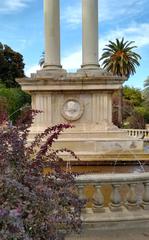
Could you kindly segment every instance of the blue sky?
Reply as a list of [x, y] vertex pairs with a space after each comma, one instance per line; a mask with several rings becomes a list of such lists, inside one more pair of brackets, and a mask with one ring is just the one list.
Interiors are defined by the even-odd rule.
[[[149, 17], [149, 7], [148, 0], [131, 0], [127, 1], [121, 0], [99, 0], [99, 44], [100, 54], [101, 56], [102, 50], [109, 40], [115, 40], [115, 38], [120, 38], [125, 37], [125, 40], [134, 41], [138, 48], [135, 50], [142, 56], [141, 65], [137, 70], [137, 73], [127, 81], [128, 85], [140, 88], [143, 88], [143, 83], [149, 74]], [[43, 0], [0, 0], [0, 42], [8, 45], [15, 50], [20, 52], [24, 57], [24, 61], [26, 65], [26, 72], [29, 76], [30, 72], [35, 72], [38, 67], [38, 63], [44, 48], [43, 17]], [[81, 0], [61, 0], [61, 49], [62, 63], [63, 67], [69, 71], [79, 68], [81, 64]]]

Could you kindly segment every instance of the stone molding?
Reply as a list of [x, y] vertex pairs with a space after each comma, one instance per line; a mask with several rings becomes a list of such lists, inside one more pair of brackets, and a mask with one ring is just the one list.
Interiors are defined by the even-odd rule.
[[66, 73], [65, 71], [61, 70], [59, 71], [47, 71], [47, 75], [41, 76], [37, 73], [38, 74], [33, 74], [32, 73], [31, 78], [18, 78], [17, 81], [22, 87], [22, 90], [31, 92], [34, 91], [49, 91], [74, 90], [72, 91], [79, 90], [105, 90], [107, 91], [121, 89], [123, 84], [126, 79], [118, 76], [114, 76], [110, 74], [101, 73], [101, 71], [91, 71], [91, 72], [82, 70], [76, 73]]

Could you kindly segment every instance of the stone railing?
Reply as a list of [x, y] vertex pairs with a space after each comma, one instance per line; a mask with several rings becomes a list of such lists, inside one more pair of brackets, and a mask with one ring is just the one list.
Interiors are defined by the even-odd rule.
[[125, 131], [127, 131], [129, 136], [131, 136], [144, 139], [148, 139], [149, 141], [149, 130], [147, 129], [128, 129]]
[[[80, 198], [87, 201], [82, 213], [85, 213], [90, 207], [90, 212], [94, 213], [98, 213], [103, 212], [108, 208], [111, 212], [116, 211], [123, 211], [125, 207], [128, 210], [132, 210], [141, 209], [145, 210], [149, 209], [149, 173], [134, 173], [130, 174], [100, 174], [82, 175], [78, 176], [76, 180]], [[88, 198], [86, 192], [91, 195]], [[88, 186], [89, 190], [86, 190]], [[92, 194], [88, 193], [92, 191]], [[148, 214], [149, 216], [149, 211]]]
[[[116, 239], [116, 234], [119, 230], [123, 237], [124, 232], [132, 233], [132, 229], [138, 230], [144, 232], [145, 228], [149, 230], [149, 173], [141, 173], [137, 174], [131, 173], [133, 174], [91, 174], [81, 175], [76, 178], [76, 183], [79, 193], [80, 199], [85, 200], [86, 204], [82, 210], [82, 216], [81, 216], [83, 223], [82, 230], [80, 235], [73, 234], [65, 239], [70, 240], [80, 240], [84, 239], [88, 240], [97, 239], [112, 239], [111, 237], [112, 231], [115, 230], [115, 236], [113, 239]], [[142, 239], [141, 237], [136, 239]]]

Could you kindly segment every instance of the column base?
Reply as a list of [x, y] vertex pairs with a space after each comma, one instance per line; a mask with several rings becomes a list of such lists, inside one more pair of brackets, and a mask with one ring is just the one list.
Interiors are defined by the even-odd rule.
[[45, 63], [43, 66], [43, 69], [48, 69], [53, 70], [62, 69], [62, 65], [50, 64]]
[[100, 65], [98, 64], [82, 64], [81, 67], [81, 69], [88, 69], [89, 70], [100, 69]]
[[85, 76], [100, 76], [98, 77], [103, 76], [112, 76], [112, 74], [108, 72], [101, 68], [100, 69], [100, 65], [82, 65], [80, 70], [79, 68], [77, 71], [77, 73], [78, 73]]
[[55, 65], [50, 66], [46, 65], [46, 67], [42, 68], [44, 69], [39, 70], [35, 73], [33, 73], [31, 74], [31, 78], [49, 78], [47, 79], [52, 78], [59, 78], [67, 75], [67, 71], [65, 69], [64, 70], [60, 64], [60, 67], [59, 67]]

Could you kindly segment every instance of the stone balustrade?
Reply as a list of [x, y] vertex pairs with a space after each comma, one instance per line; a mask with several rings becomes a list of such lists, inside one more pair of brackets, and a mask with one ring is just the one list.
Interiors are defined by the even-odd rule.
[[[134, 210], [145, 209], [143, 210], [149, 209], [149, 173], [145, 172], [146, 173], [118, 174], [92, 174], [82, 175], [78, 176], [76, 180], [78, 189], [79, 195], [81, 199], [86, 200], [86, 204], [83, 210], [83, 213], [87, 212], [89, 208], [91, 213], [95, 213], [104, 212], [108, 208], [111, 212], [116, 211], [123, 211], [125, 207], [128, 210]], [[86, 188], [90, 186], [92, 188], [92, 196], [88, 197], [86, 193]]]
[[[144, 229], [149, 229], [149, 173], [145, 172], [146, 173], [133, 174], [135, 173], [125, 174], [91, 174], [81, 175], [76, 178], [76, 182], [79, 194], [81, 199], [86, 200], [86, 204], [82, 210], [82, 219], [83, 223], [82, 228], [80, 235], [73, 234], [66, 238], [67, 240], [84, 239], [88, 240], [95, 239], [113, 239], [108, 237], [112, 234], [113, 230], [116, 233], [119, 231], [124, 235], [125, 233], [130, 232], [134, 229], [144, 232]], [[87, 187], [92, 188], [92, 194], [91, 196], [87, 190]], [[136, 239], [142, 239], [141, 237]], [[116, 239], [116, 235], [114, 239]]]
[[138, 138], [144, 138], [144, 140], [149, 140], [149, 130], [147, 129], [129, 129], [125, 130], [127, 131], [129, 136], [132, 136]]

